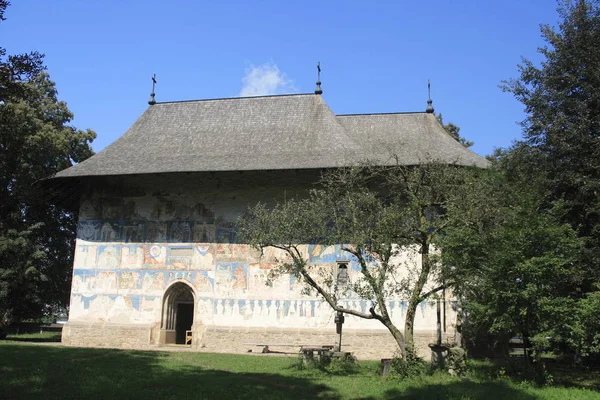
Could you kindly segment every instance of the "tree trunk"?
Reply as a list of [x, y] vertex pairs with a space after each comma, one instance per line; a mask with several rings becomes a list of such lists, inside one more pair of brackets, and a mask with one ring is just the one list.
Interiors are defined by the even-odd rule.
[[[411, 354], [414, 354], [414, 320], [416, 309], [418, 303], [413, 304], [413, 302], [409, 301], [405, 322], [404, 334], [406, 342], [406, 351]], [[412, 301], [412, 295], [411, 298]]]
[[406, 354], [415, 354], [414, 339], [414, 320], [417, 306], [420, 302], [420, 297], [424, 287], [427, 282], [431, 268], [429, 256], [429, 245], [426, 241], [421, 247], [420, 251], [422, 259], [422, 265], [419, 277], [412, 291], [408, 304], [407, 313], [406, 313], [404, 334], [406, 342]]
[[394, 338], [397, 344], [400, 351], [401, 356], [404, 358], [406, 354], [406, 348], [405, 339], [400, 331], [394, 324], [391, 320], [389, 313], [387, 308], [385, 299], [380, 290], [377, 296], [377, 302], [380, 309], [381, 315], [377, 319], [387, 328]]
[[400, 350], [401, 356], [405, 358], [406, 350], [406, 346], [405, 339], [402, 334], [400, 330], [393, 324], [389, 318], [384, 318], [381, 322], [385, 325], [394, 338]]

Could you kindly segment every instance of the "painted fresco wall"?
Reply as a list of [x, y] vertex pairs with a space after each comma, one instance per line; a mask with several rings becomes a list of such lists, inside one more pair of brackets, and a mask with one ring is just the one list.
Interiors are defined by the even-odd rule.
[[[160, 322], [163, 294], [172, 283], [183, 280], [194, 287], [197, 299], [195, 320], [203, 325], [254, 327], [334, 328], [332, 310], [324, 301], [302, 294], [302, 285], [292, 276], [285, 275], [267, 285], [268, 273], [284, 255], [273, 248], [262, 253], [236, 241], [233, 221], [246, 209], [248, 202], [262, 201], [269, 202], [283, 193], [287, 196], [296, 195], [308, 186], [306, 177], [285, 177], [278, 181], [272, 177], [196, 175], [194, 176], [128, 178], [91, 187], [82, 199], [74, 265], [69, 322], [102, 322], [124, 324], [155, 324]], [[350, 279], [359, 274], [357, 262], [338, 248], [308, 245], [303, 248], [314, 264], [335, 266], [337, 260], [348, 260], [350, 264]], [[418, 309], [415, 322], [415, 330], [434, 330], [436, 325], [434, 302], [423, 302]], [[379, 322], [346, 316], [345, 328], [368, 329], [385, 329]], [[393, 321], [402, 326], [408, 303], [401, 298], [389, 301]], [[371, 302], [351, 297], [341, 302], [345, 307], [367, 311]], [[447, 309], [447, 321], [455, 321], [455, 314], [449, 302]], [[402, 262], [419, 263], [418, 258], [405, 254]]]

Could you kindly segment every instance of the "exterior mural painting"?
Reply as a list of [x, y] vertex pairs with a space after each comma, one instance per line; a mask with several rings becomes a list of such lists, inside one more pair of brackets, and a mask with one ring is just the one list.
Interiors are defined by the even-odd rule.
[[[84, 197], [81, 205], [74, 265], [69, 324], [75, 326], [89, 324], [105, 324], [103, 330], [113, 325], [145, 327], [149, 332], [146, 346], [160, 344], [159, 326], [164, 308], [163, 295], [174, 283], [185, 282], [193, 289], [195, 296], [194, 327], [194, 347], [208, 346], [205, 330], [210, 327], [249, 328], [281, 328], [310, 329], [329, 333], [335, 338], [334, 314], [330, 306], [320, 298], [303, 294], [303, 285], [290, 275], [283, 275], [269, 282], [269, 273], [285, 255], [278, 250], [268, 248], [261, 252], [243, 243], [237, 243], [233, 227], [235, 219], [244, 209], [242, 204], [227, 204], [226, 198], [236, 198], [235, 192], [212, 189], [220, 198], [218, 209], [227, 210], [228, 220], [216, 213], [198, 197], [170, 195], [163, 191], [160, 197], [149, 195], [116, 198], [104, 197], [100, 191]], [[303, 245], [313, 265], [334, 269], [338, 261], [348, 260], [350, 280], [359, 275], [359, 267], [354, 259], [337, 247], [327, 247], [319, 245]], [[415, 320], [416, 331], [434, 332], [436, 325], [435, 303], [422, 302]], [[379, 322], [347, 315], [344, 329], [388, 332]], [[399, 327], [403, 326], [407, 303], [403, 298], [389, 300], [392, 319]], [[369, 301], [351, 296], [342, 300], [343, 306], [367, 312], [371, 305]], [[455, 312], [449, 306], [446, 319], [454, 322]], [[419, 262], [407, 254], [405, 262]], [[268, 198], [268, 190], [261, 195]], [[275, 196], [276, 188], [269, 191]], [[70, 343], [67, 333], [65, 342]]]
[[[124, 135], [91, 158], [57, 173], [50, 183], [74, 190], [64, 202], [78, 201], [80, 214], [76, 246], [69, 320], [63, 330], [63, 344], [85, 346], [150, 347], [190, 338], [192, 348], [227, 352], [245, 352], [254, 344], [317, 345], [334, 344], [337, 340], [332, 309], [321, 298], [304, 295], [302, 284], [290, 275], [267, 282], [269, 273], [284, 255], [272, 249], [259, 252], [236, 239], [235, 220], [252, 204], [303, 195], [319, 178], [323, 170], [354, 166], [366, 160], [378, 165], [416, 165], [427, 160], [484, 168], [490, 163], [453, 139], [436, 119], [431, 101], [424, 112], [379, 114], [335, 115], [319, 93], [173, 102], [153, 102]], [[346, 315], [343, 343], [360, 358], [390, 357], [396, 348], [393, 338], [380, 322]], [[338, 261], [349, 261], [349, 279], [357, 276], [356, 262], [338, 248], [307, 244], [302, 248], [313, 264], [334, 271]], [[428, 351], [427, 344], [435, 339], [436, 323], [435, 303], [421, 303], [415, 319], [415, 339], [417, 347]], [[393, 321], [402, 328], [407, 306], [404, 298], [392, 298], [388, 304]], [[341, 301], [344, 307], [367, 311], [371, 303], [351, 295]], [[445, 303], [447, 335], [452, 335], [455, 315], [451, 302]], [[420, 258], [406, 251], [399, 261], [418, 267]]]

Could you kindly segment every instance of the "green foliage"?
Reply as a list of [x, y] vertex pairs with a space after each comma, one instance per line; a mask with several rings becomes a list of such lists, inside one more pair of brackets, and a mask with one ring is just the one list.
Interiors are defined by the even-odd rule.
[[581, 355], [598, 354], [597, 284], [600, 280], [600, 199], [600, 2], [579, 0], [564, 3], [559, 10], [561, 21], [556, 30], [548, 26], [542, 26], [542, 34], [548, 45], [539, 50], [545, 60], [538, 66], [525, 59], [519, 69], [521, 77], [504, 83], [503, 89], [510, 92], [524, 104], [527, 116], [523, 123], [524, 139], [507, 150], [496, 152], [490, 159], [494, 167], [475, 189], [490, 200], [483, 208], [468, 215], [463, 226], [444, 232], [444, 264], [455, 267], [451, 274], [459, 284], [455, 291], [463, 298], [465, 338], [480, 337], [506, 343], [508, 338], [516, 334], [523, 335], [531, 345], [532, 361], [539, 362], [544, 351], [566, 351]]
[[552, 385], [554, 379], [552, 375], [548, 370], [545, 363], [538, 360], [531, 362], [525, 358], [517, 357], [509, 357], [501, 360], [500, 367], [498, 370], [498, 378], [508, 378], [523, 382], [531, 382], [540, 385]]
[[353, 354], [347, 354], [342, 357], [335, 357], [326, 355], [307, 360], [304, 356], [302, 352], [299, 352], [298, 357], [292, 366], [298, 370], [317, 370], [334, 375], [349, 375], [358, 373], [361, 370], [357, 359]]
[[432, 372], [431, 366], [421, 358], [416, 355], [414, 349], [410, 349], [403, 355], [397, 353], [391, 362], [391, 367], [395, 375], [402, 379], [426, 376]]
[[546, 25], [542, 26], [542, 34], [548, 45], [538, 50], [545, 59], [540, 67], [525, 59], [520, 67], [520, 79], [506, 82], [504, 89], [513, 93], [525, 106], [527, 117], [523, 123], [525, 138], [524, 145], [531, 149], [531, 162], [546, 173], [545, 184], [550, 200], [560, 207], [564, 220], [570, 223], [581, 235], [598, 237], [599, 232], [597, 228], [600, 221], [600, 205], [598, 195], [600, 183], [600, 64], [600, 3], [594, 0], [588, 1], [579, 0], [565, 3], [559, 10], [562, 20], [557, 31]]
[[578, 262], [587, 266], [587, 278], [580, 284], [583, 291], [593, 290], [593, 285], [600, 280], [600, 259], [597, 255], [600, 249], [600, 56], [600, 2], [578, 0], [564, 3], [558, 10], [562, 20], [556, 30], [546, 25], [542, 26], [542, 35], [548, 45], [538, 50], [544, 58], [539, 67], [525, 59], [520, 67], [520, 79], [505, 82], [503, 89], [512, 93], [525, 107], [528, 116], [523, 122], [525, 140], [517, 145], [524, 150], [523, 164], [530, 175], [538, 175], [541, 170], [543, 177], [540, 183], [545, 195], [546, 206], [552, 209], [561, 220], [572, 226], [584, 243]]
[[460, 347], [450, 347], [445, 361], [445, 366], [448, 372], [452, 375], [460, 376], [464, 376], [467, 372], [469, 367], [468, 362], [467, 353], [464, 348]]
[[457, 141], [467, 148], [471, 147], [475, 142], [469, 141], [463, 137], [459, 133], [461, 128], [452, 123], [444, 124], [442, 113], [437, 113], [436, 118], [450, 136], [451, 136]]
[[330, 364], [331, 360], [329, 357], [319, 357], [310, 359], [306, 359], [301, 351], [300, 351], [292, 366], [294, 369], [301, 370], [307, 370], [313, 369], [324, 370]]
[[576, 312], [571, 317], [572, 324], [569, 326], [570, 330], [565, 336], [565, 340], [573, 349], [577, 349], [581, 356], [588, 356], [593, 355], [598, 360], [600, 357], [600, 291], [586, 293], [585, 297], [573, 304], [573, 308]]
[[[570, 225], [562, 221], [561, 214], [547, 205], [545, 196], [538, 183], [518, 169], [522, 148], [498, 156], [495, 162], [496, 166], [477, 189], [487, 192], [484, 196], [494, 201], [486, 204], [486, 212], [475, 212], [471, 221], [466, 218], [464, 227], [446, 231], [442, 241], [444, 263], [456, 268], [450, 273], [459, 284], [455, 289], [463, 301], [463, 310], [466, 317], [463, 335], [472, 343], [480, 338], [489, 343], [495, 340], [506, 343], [511, 336], [517, 334], [525, 336], [530, 342], [534, 360], [547, 351], [565, 350], [565, 346], [583, 356], [598, 352], [598, 317], [600, 310], [597, 291], [584, 293], [589, 277], [589, 266], [580, 261], [584, 242]], [[509, 350], [504, 346], [504, 354]]]
[[8, 341], [20, 342], [43, 343], [60, 343], [62, 337], [61, 333], [49, 332], [44, 332], [42, 333], [14, 334], [7, 335], [5, 338]]
[[[95, 136], [95, 132], [78, 130], [67, 124], [74, 118], [65, 103], [58, 100], [55, 85], [44, 70], [42, 55], [36, 52], [26, 54], [6, 56], [6, 50], [0, 47], [0, 325], [53, 312], [58, 308], [65, 307], [68, 302], [73, 244], [76, 229], [75, 210], [67, 210], [58, 204], [57, 199], [63, 196], [60, 186], [39, 182], [59, 171], [85, 159], [93, 153], [89, 145]], [[1, 1], [0, 6], [0, 21], [9, 2]]]
[[463, 300], [464, 312], [468, 318], [467, 331], [474, 326], [487, 333], [503, 335], [521, 334], [527, 338], [550, 337], [556, 340], [566, 334], [570, 328], [567, 322], [573, 314], [572, 306], [583, 271], [576, 261], [581, 244], [574, 230], [550, 212], [539, 210], [542, 199], [536, 189], [511, 180], [508, 174], [501, 170], [491, 170], [478, 189], [485, 192], [483, 196], [494, 200], [486, 205], [487, 212], [475, 214], [473, 221], [465, 220], [462, 227], [447, 231], [443, 239], [443, 259], [446, 264], [455, 267], [452, 273], [456, 282], [460, 283], [455, 290]]
[[[392, 334], [401, 348], [405, 347], [404, 338], [391, 321], [387, 307], [387, 299], [402, 296], [409, 300], [404, 330], [407, 347], [412, 347], [413, 325], [417, 305], [445, 286], [441, 279], [445, 273], [437, 260], [434, 248], [439, 233], [461, 220], [473, 205], [463, 201], [464, 194], [475, 181], [478, 170], [424, 160], [423, 165], [407, 167], [399, 165], [386, 167], [364, 166], [338, 169], [325, 173], [318, 185], [306, 198], [289, 199], [270, 208], [261, 203], [251, 207], [237, 225], [240, 239], [258, 248], [273, 247], [281, 250], [284, 254], [272, 278], [284, 273], [291, 273], [305, 283], [307, 292], [313, 291], [324, 298], [335, 310], [361, 317], [380, 321]], [[338, 287], [332, 270], [310, 264], [309, 257], [300, 246], [308, 243], [337, 246], [356, 260], [361, 274], [344, 288]], [[338, 306], [338, 300], [352, 293], [373, 302], [369, 312], [345, 309]], [[425, 283], [437, 281], [440, 286], [424, 292]], [[394, 279], [402, 268], [408, 272], [403, 279]], [[421, 257], [420, 266], [411, 260]], [[397, 257], [404, 253], [409, 257]]]
[[333, 374], [344, 375], [349, 375], [358, 373], [360, 370], [360, 366], [356, 357], [352, 354], [347, 354], [342, 357], [337, 357], [332, 359], [329, 365], [328, 371]]

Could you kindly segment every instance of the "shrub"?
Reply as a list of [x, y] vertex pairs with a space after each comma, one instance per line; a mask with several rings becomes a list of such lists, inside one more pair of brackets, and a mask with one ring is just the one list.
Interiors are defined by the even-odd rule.
[[547, 370], [544, 362], [540, 360], [536, 360], [532, 361], [521, 357], [510, 357], [504, 360], [503, 365], [500, 369], [498, 375], [501, 378], [506, 376], [517, 380], [533, 382], [539, 385], [549, 384], [553, 384], [553, 377]]
[[345, 375], [355, 373], [360, 368], [356, 357], [350, 353], [342, 357], [324, 356], [306, 359], [301, 351], [293, 367], [300, 370], [311, 369], [316, 369], [328, 373]]
[[417, 356], [414, 350], [410, 351], [407, 350], [404, 357], [398, 354], [392, 359], [391, 364], [392, 369], [396, 375], [403, 378], [423, 376], [429, 374], [431, 371], [430, 365], [421, 358]]
[[448, 354], [445, 361], [445, 366], [448, 372], [452, 375], [460, 376], [464, 376], [468, 369], [467, 354], [465, 350], [460, 347], [457, 346], [448, 348]]
[[347, 354], [343, 357], [339, 358], [332, 358], [330, 363], [327, 367], [328, 372], [335, 373], [346, 374], [344, 375], [355, 373], [359, 367], [357, 359], [353, 354]]

